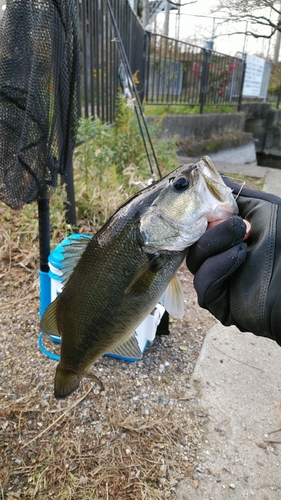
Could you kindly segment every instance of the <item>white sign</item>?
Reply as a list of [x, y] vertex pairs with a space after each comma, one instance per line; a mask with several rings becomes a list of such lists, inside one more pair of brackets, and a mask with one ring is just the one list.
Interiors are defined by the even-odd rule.
[[[265, 70], [265, 60], [256, 56], [246, 54], [246, 69], [244, 82], [242, 95], [245, 97], [255, 97], [266, 98], [266, 93], [264, 96], [264, 86], [263, 81]], [[266, 92], [267, 94], [267, 87]]]

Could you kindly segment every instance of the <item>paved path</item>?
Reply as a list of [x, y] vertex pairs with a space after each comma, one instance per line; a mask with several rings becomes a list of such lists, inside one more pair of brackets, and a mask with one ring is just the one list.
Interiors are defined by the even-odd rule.
[[[200, 407], [209, 413], [209, 422], [206, 429], [206, 434], [194, 472], [193, 477], [184, 479], [177, 490], [177, 500], [281, 500], [281, 348], [273, 341], [255, 336], [250, 333], [241, 333], [234, 327], [223, 327], [219, 322], [207, 333], [192, 379], [192, 391]], [[264, 190], [281, 196], [281, 170], [253, 165], [236, 165], [214, 162], [219, 172], [240, 173], [265, 178]], [[188, 163], [190, 159], [184, 159], [180, 158], [180, 163]]]

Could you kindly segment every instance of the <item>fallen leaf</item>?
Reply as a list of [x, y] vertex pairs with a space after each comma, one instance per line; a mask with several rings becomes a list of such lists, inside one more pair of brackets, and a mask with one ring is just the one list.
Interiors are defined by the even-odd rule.
[[188, 347], [183, 345], [178, 348], [183, 351], [187, 351], [188, 349]]

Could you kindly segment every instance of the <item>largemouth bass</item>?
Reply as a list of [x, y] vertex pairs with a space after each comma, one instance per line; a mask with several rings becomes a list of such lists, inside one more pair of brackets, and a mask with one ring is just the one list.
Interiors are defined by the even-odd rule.
[[55, 397], [64, 398], [77, 389], [83, 376], [93, 378], [103, 389], [103, 384], [90, 370], [91, 365], [101, 356], [108, 352], [138, 358], [141, 354], [135, 334], [136, 329], [164, 295], [164, 307], [174, 317], [182, 317], [184, 312], [182, 290], [175, 274], [185, 258], [190, 245], [197, 241], [206, 229], [209, 222], [238, 213], [237, 205], [229, 188], [225, 185], [209, 157], [203, 157], [195, 164], [182, 165], [161, 180], [139, 192], [120, 207], [91, 239], [85, 238], [65, 247], [64, 287], [61, 293], [47, 308], [40, 325], [43, 332], [61, 336], [61, 356], [56, 371], [54, 386]]

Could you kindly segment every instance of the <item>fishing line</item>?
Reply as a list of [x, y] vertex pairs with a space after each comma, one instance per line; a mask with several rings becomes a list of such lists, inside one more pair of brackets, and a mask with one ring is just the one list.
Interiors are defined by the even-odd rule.
[[246, 182], [236, 178], [235, 177], [227, 176], [227, 178], [239, 185], [240, 185], [240, 188], [238, 192], [234, 197], [235, 201], [237, 200], [241, 193], [246, 183]]
[[238, 199], [239, 195], [240, 195], [242, 190], [245, 185], [245, 181], [244, 181], [241, 186], [237, 194], [234, 198], [236, 201]]
[[162, 176], [157, 158], [150, 135], [140, 99], [138, 93], [133, 77], [132, 72], [130, 66], [120, 34], [117, 25], [109, 0], [107, 0], [107, 4], [111, 19], [115, 34], [115, 40], [117, 43], [121, 61], [123, 65], [126, 76], [128, 81], [128, 85], [132, 96], [135, 96], [137, 103], [137, 107], [135, 104], [134, 106], [144, 145], [152, 176], [154, 181], [156, 180], [156, 176], [154, 172], [153, 166], [147, 145], [147, 143], [144, 132], [140, 117], [142, 118], [143, 123], [153, 156], [157, 169], [160, 180]]
[[238, 185], [240, 186], [240, 188], [237, 194], [234, 194], [233, 191], [234, 191], [233, 189], [231, 190], [234, 198], [236, 202], [242, 191], [245, 186], [246, 182], [240, 179], [235, 178], [237, 177], [232, 177], [228, 175], [224, 174], [221, 174], [223, 181], [225, 176], [227, 180], [228, 179], [234, 182]]

